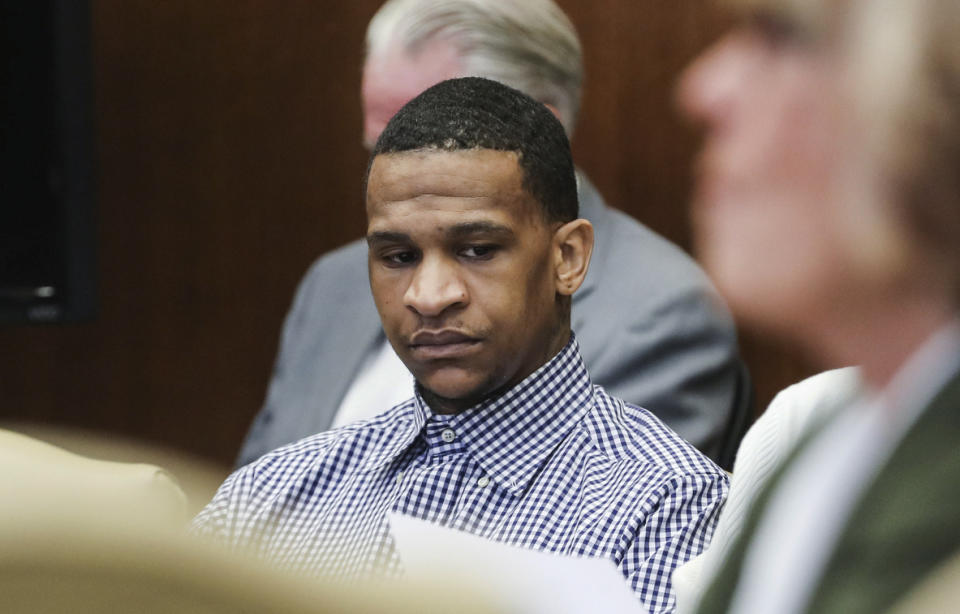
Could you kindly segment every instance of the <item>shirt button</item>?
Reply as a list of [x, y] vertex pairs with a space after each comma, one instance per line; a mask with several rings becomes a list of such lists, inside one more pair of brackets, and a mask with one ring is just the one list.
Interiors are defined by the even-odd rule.
[[488, 477], [484, 476], [480, 478], [479, 478], [477, 482], [477, 486], [481, 488], [486, 488], [484, 487], [488, 486], [490, 481]]
[[401, 472], [396, 475], [396, 483], [399, 484], [402, 482], [403, 477], [403, 473]]
[[456, 437], [454, 430], [448, 428], [441, 431], [441, 438], [444, 442], [449, 443], [453, 442]]

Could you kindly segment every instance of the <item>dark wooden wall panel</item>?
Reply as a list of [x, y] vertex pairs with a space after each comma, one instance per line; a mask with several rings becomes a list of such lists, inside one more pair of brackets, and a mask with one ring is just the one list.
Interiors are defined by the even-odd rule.
[[[360, 141], [359, 81], [363, 31], [380, 0], [316, 1], [218, 0], [94, 0], [93, 13], [96, 100], [100, 285], [100, 313], [95, 323], [0, 328], [1, 417], [92, 428], [140, 438], [229, 463], [263, 397], [280, 327], [297, 281], [314, 257], [361, 234], [364, 224], [359, 185], [366, 160]], [[613, 203], [685, 247], [691, 246], [685, 205], [696, 136], [672, 111], [672, 89], [679, 69], [719, 32], [724, 20], [702, 2], [665, 3], [630, 0], [562, 0], [585, 42], [588, 78], [583, 114], [575, 141], [576, 159]], [[809, 371], [792, 353], [746, 332], [745, 352], [753, 370], [760, 402]]]

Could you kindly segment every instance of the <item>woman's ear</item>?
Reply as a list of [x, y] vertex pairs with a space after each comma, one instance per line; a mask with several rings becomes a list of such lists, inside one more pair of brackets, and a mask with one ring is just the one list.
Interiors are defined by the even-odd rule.
[[554, 232], [553, 241], [555, 259], [554, 263], [557, 293], [561, 295], [570, 296], [580, 287], [586, 276], [593, 248], [594, 240], [593, 228], [591, 222], [581, 218], [567, 223], [561, 226]]

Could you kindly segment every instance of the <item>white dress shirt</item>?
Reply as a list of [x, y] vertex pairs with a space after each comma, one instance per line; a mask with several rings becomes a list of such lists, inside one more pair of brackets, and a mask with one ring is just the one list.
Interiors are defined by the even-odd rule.
[[384, 337], [378, 350], [367, 357], [344, 397], [338, 409], [332, 427], [338, 427], [355, 421], [373, 417], [412, 397], [414, 393], [414, 378], [399, 358], [386, 338]]

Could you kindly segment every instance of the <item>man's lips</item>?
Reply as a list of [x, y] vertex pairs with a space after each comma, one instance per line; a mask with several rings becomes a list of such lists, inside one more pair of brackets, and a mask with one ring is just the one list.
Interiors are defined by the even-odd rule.
[[422, 359], [453, 358], [460, 357], [473, 351], [480, 343], [479, 339], [458, 331], [445, 330], [441, 331], [419, 331], [412, 336], [408, 345], [415, 357]]

